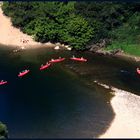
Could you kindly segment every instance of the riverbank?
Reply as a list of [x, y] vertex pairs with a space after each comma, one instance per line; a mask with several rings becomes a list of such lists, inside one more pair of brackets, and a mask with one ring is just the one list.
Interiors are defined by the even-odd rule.
[[114, 55], [114, 56], [126, 58], [128, 58], [137, 62], [140, 62], [140, 57], [128, 54], [126, 54], [122, 52], [121, 54], [121, 52]]
[[2, 1], [0, 4], [0, 33], [1, 35], [0, 40], [0, 44], [3, 45], [9, 46], [11, 47], [15, 47], [18, 49], [14, 51], [17, 51], [23, 49], [28, 49], [42, 47], [52, 47], [57, 50], [61, 48], [68, 50], [72, 50], [70, 49], [72, 48], [67, 45], [62, 44], [58, 43], [50, 43], [52, 42], [42, 43], [34, 41], [33, 37], [30, 36], [22, 32], [20, 29], [16, 28], [13, 26], [10, 18], [4, 15], [1, 7], [2, 5]]
[[[27, 49], [41, 47], [55, 47], [53, 48], [57, 50], [57, 49], [64, 48], [68, 50], [72, 50], [71, 49], [69, 46], [62, 44], [58, 43], [54, 44], [50, 42], [45, 43], [41, 43], [34, 41], [32, 37], [26, 34], [25, 34], [18, 29], [12, 26], [12, 22], [11, 22], [10, 18], [4, 15], [1, 7], [2, 3], [1, 1], [0, 6], [0, 26], [0, 33], [1, 35], [0, 40], [0, 44], [3, 45], [17, 47], [17, 50], [23, 49]], [[131, 55], [126, 54], [122, 52], [117, 52], [119, 53], [115, 53], [113, 56], [129, 58], [136, 61], [140, 61], [140, 57], [138, 57]], [[100, 50], [95, 53], [102, 54], [108, 54], [108, 52], [104, 50]]]
[[[135, 95], [132, 93], [120, 89], [114, 88], [116, 87], [111, 87], [113, 92], [111, 93], [115, 95], [111, 100], [111, 104], [115, 114], [115, 117], [111, 124], [106, 132], [99, 137], [100, 138], [139, 138], [140, 136], [140, 124], [139, 120], [140, 116], [140, 112], [139, 108], [140, 104], [140, 96]], [[104, 84], [99, 83], [96, 81], [94, 82], [108, 89], [110, 87]]]
[[109, 51], [103, 48], [100, 48], [95, 51], [92, 51], [92, 49], [88, 51], [101, 55], [104, 55], [116, 57], [127, 59], [130, 59], [132, 61], [140, 62], [140, 56], [136, 56], [129, 54], [124, 53], [124, 51], [120, 50], [109, 50]]
[[[132, 94], [133, 93], [131, 93], [117, 89], [115, 87], [111, 88], [113, 89], [115, 96], [112, 98], [111, 103], [112, 106], [116, 114], [115, 118], [111, 124], [109, 128], [100, 138], [139, 138], [140, 136], [140, 122], [139, 124], [140, 113], [138, 109], [140, 104], [140, 97]], [[47, 44], [47, 43], [44, 44], [36, 42], [32, 39], [32, 37], [22, 33], [20, 30], [12, 26], [10, 19], [9, 17], [4, 16], [2, 11], [0, 7], [0, 19], [1, 17], [0, 24], [0, 35], [1, 33], [0, 43], [9, 46], [16, 46], [20, 49], [24, 49], [33, 48], [44, 46], [54, 46], [54, 44], [50, 43]], [[136, 61], [140, 61], [140, 58], [138, 57], [133, 56], [124, 54], [125, 53], [118, 53], [112, 56], [124, 57], [128, 57], [133, 59]]]
[[[17, 47], [18, 49], [22, 49], [35, 48], [43, 46], [44, 47], [45, 45], [45, 47], [47, 46], [52, 47], [55, 45], [51, 43], [50, 42], [46, 43], [43, 44], [35, 41], [34, 41], [32, 37], [26, 34], [25, 34], [18, 29], [12, 26], [12, 23], [9, 17], [6, 17], [3, 13], [2, 8], [1, 10], [1, 5], [0, 7], [0, 32], [1, 36], [0, 39], [0, 44], [2, 45]], [[1, 4], [2, 6], [2, 3]]]

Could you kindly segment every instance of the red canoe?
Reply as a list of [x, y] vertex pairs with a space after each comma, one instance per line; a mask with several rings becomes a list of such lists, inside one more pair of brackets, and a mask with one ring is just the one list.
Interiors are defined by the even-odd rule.
[[0, 85], [3, 85], [9, 83], [6, 81], [1, 80], [0, 83]]
[[82, 57], [80, 58], [75, 57], [71, 57], [70, 59], [76, 61], [86, 62], [88, 60]]
[[51, 59], [49, 62], [51, 63], [60, 62], [65, 60], [65, 58], [60, 58], [58, 59]]
[[43, 70], [48, 68], [51, 64], [52, 63], [46, 63], [45, 65], [41, 65], [40, 70]]
[[138, 67], [136, 70], [139, 75], [140, 73], [140, 69]]
[[24, 71], [19, 73], [18, 76], [19, 77], [21, 77], [27, 74], [27, 72], [28, 74], [30, 70], [24, 70]]

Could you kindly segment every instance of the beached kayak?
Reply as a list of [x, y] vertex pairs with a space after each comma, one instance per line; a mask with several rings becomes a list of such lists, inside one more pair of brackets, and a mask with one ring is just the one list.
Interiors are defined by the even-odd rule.
[[40, 70], [43, 70], [48, 68], [51, 64], [52, 63], [46, 63], [45, 65], [41, 65]]
[[18, 74], [18, 77], [21, 77], [27, 74], [27, 72], [28, 74], [30, 70], [25, 70], [21, 72]]
[[80, 58], [75, 57], [71, 57], [70, 59], [75, 61], [86, 62], [88, 60], [82, 57]]
[[60, 62], [65, 60], [65, 58], [60, 58], [58, 59], [52, 59], [48, 62], [53, 63]]
[[0, 83], [0, 85], [3, 85], [9, 83], [6, 81], [1, 80]]
[[140, 73], [140, 69], [138, 67], [136, 70], [139, 75]]

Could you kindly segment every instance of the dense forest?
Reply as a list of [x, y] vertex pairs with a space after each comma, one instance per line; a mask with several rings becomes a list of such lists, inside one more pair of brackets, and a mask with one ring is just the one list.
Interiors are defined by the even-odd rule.
[[[120, 48], [125, 51], [133, 54], [135, 50], [140, 49], [139, 45], [140, 39], [140, 3], [112, 2], [4, 2], [2, 7], [4, 14], [10, 17], [12, 21], [13, 25], [19, 28], [24, 32], [30, 35], [32, 35], [35, 40], [41, 42], [46, 42], [50, 41], [54, 43], [55, 42], [59, 42], [70, 45], [72, 47], [78, 50], [82, 50], [87, 49], [89, 44], [93, 43], [93, 44], [98, 42], [102, 39], [107, 38], [111, 40], [111, 44], [109, 44], [107, 49], [113, 49]], [[139, 53], [135, 55], [140, 55]]]

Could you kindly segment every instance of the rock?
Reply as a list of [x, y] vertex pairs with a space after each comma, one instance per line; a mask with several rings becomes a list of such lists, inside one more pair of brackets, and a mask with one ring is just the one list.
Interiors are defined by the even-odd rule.
[[46, 42], [48, 43], [45, 43], [45, 45], [50, 47], [54, 47], [56, 46], [52, 43], [50, 42]]
[[61, 47], [57, 46], [53, 49], [57, 50], [60, 49], [60, 48]]
[[99, 49], [99, 45], [98, 47], [95, 43], [94, 45], [92, 45], [89, 51], [94, 52], [95, 52]]
[[24, 47], [23, 45], [21, 48], [22, 50], [26, 48]]
[[72, 50], [72, 48], [70, 47], [68, 47], [67, 50]]
[[106, 47], [111, 41], [111, 39], [108, 39], [104, 38], [106, 39], [101, 39], [97, 42], [92, 41], [90, 44], [91, 45], [86, 46], [86, 50], [87, 49], [90, 51], [95, 52], [99, 49]]
[[56, 46], [61, 46], [61, 43], [57, 42], [59, 43], [55, 43]]
[[65, 44], [65, 48], [68, 48], [70, 46], [66, 45]]
[[63, 44], [60, 46], [65, 47], [65, 45]]

